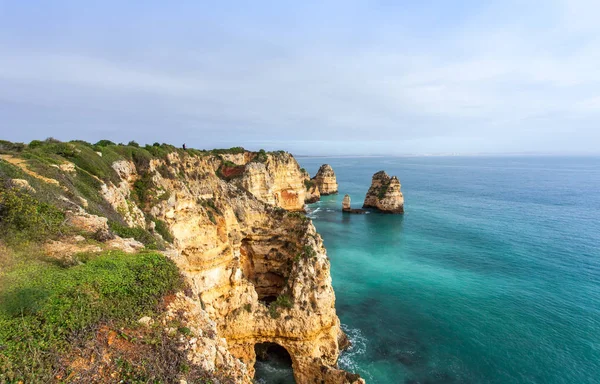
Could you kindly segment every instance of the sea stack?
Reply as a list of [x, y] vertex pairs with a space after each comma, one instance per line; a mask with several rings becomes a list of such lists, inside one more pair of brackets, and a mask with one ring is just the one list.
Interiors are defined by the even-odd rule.
[[346, 213], [363, 214], [368, 213], [363, 209], [352, 209], [351, 206], [351, 199], [350, 197], [347, 193], [344, 197], [342, 204], [342, 211]]
[[342, 211], [344, 211], [346, 212], [351, 210], [351, 200], [349, 195], [347, 194], [346, 194], [343, 199], [342, 206]]
[[316, 175], [311, 179], [315, 184], [319, 190], [320, 195], [328, 195], [338, 193], [338, 186], [335, 174], [331, 166], [327, 164], [323, 164], [319, 169]]
[[401, 184], [396, 176], [389, 177], [385, 171], [379, 171], [373, 175], [371, 185], [365, 197], [363, 208], [374, 208], [382, 212], [387, 213], [401, 214], [404, 213], [404, 199], [401, 190]]

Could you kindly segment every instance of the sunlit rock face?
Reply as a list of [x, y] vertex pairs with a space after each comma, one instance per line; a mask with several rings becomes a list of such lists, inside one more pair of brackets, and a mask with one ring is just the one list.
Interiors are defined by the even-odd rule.
[[141, 172], [132, 163], [115, 165], [122, 180], [118, 187], [111, 187], [105, 196], [116, 204], [121, 204], [121, 197], [129, 202], [128, 213], [131, 222], [139, 222], [139, 211], [166, 223], [174, 239], [172, 248], [166, 252], [176, 262], [192, 288], [192, 298], [179, 304], [195, 327], [198, 342], [188, 352], [190, 359], [221, 371], [231, 371], [235, 383], [252, 383], [256, 358], [255, 345], [261, 343], [277, 343], [289, 353], [297, 383], [341, 383], [364, 382], [359, 377], [336, 368], [341, 343], [345, 340], [335, 309], [335, 295], [331, 284], [330, 265], [322, 240], [310, 220], [301, 213], [307, 196], [306, 175], [291, 155], [282, 151], [259, 156], [250, 151], [229, 156], [170, 154], [165, 160], [153, 159], [144, 172], [150, 176], [153, 200], [142, 209], [127, 199], [128, 190]]
[[272, 154], [268, 154], [265, 162], [249, 162], [245, 164], [245, 169], [241, 181], [242, 186], [263, 202], [289, 210], [296, 211], [301, 211], [304, 207], [306, 188], [304, 184], [304, 176], [298, 164], [291, 154], [283, 152]]
[[321, 195], [328, 195], [338, 193], [338, 186], [335, 174], [331, 166], [327, 164], [323, 164], [319, 169], [316, 175], [312, 179], [318, 188]]
[[379, 171], [373, 175], [371, 185], [365, 197], [363, 208], [373, 208], [382, 212], [400, 214], [404, 213], [404, 198], [401, 189], [401, 184], [396, 176], [389, 177], [385, 171]]

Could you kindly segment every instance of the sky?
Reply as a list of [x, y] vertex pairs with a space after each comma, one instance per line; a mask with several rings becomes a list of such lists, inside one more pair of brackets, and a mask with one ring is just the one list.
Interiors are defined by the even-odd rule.
[[467, 153], [537, 153], [600, 154], [600, 1], [594, 0], [380, 1], [203, 1], [191, 0], [163, 1], [0, 0], [0, 139], [27, 142], [52, 136], [61, 140], [161, 142], [198, 148], [226, 148], [239, 145], [249, 149], [283, 149], [299, 155], [381, 155]]

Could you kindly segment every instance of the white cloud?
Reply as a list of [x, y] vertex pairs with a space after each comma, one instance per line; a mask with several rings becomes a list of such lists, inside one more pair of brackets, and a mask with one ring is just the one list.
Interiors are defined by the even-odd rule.
[[[465, 24], [443, 35], [433, 35], [427, 45], [397, 44], [403, 36], [381, 36], [391, 32], [390, 27], [374, 28], [367, 41], [353, 46], [326, 39], [318, 43], [287, 46], [286, 39], [264, 33], [240, 36], [230, 31], [224, 48], [207, 52], [192, 43], [183, 48], [169, 60], [159, 53], [160, 59], [152, 63], [153, 50], [124, 60], [99, 50], [85, 54], [76, 50], [46, 51], [41, 48], [4, 49], [0, 55], [0, 100], [63, 110], [65, 115], [78, 111], [98, 120], [139, 121], [144, 113], [151, 125], [171, 121], [182, 134], [200, 126], [243, 133], [252, 130], [264, 140], [275, 135], [292, 140], [310, 136], [331, 140], [367, 138], [375, 141], [383, 136], [397, 141], [412, 140], [424, 148], [429, 137], [433, 147], [442, 149], [443, 137], [454, 136], [452, 145], [462, 138], [473, 145], [512, 133], [517, 139], [525, 124], [547, 119], [550, 124], [531, 128], [540, 132], [569, 123], [571, 119], [596, 119], [600, 108], [600, 28], [590, 15], [600, 10], [596, 2], [549, 2], [539, 17], [512, 13], [516, 3], [495, 3], [470, 17]], [[20, 116], [22, 122], [36, 117]]]

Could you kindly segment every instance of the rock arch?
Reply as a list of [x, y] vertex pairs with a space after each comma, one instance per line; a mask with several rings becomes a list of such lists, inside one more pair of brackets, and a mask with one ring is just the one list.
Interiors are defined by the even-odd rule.
[[[271, 342], [263, 342], [261, 343], [256, 343], [254, 347], [254, 351], [256, 355], [255, 370], [255, 379], [265, 379], [262, 375], [270, 374], [269, 380], [279, 383], [295, 383], [293, 368], [294, 363], [291, 355], [286, 348], [277, 343]], [[262, 369], [261, 364], [269, 364], [272, 369]], [[270, 373], [265, 372], [270, 370]]]

